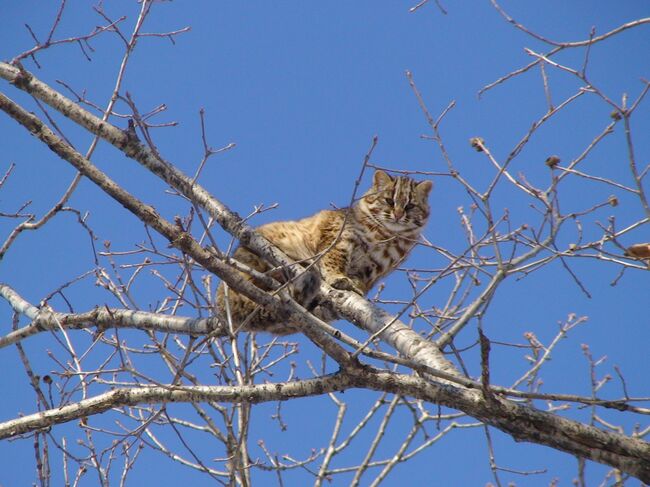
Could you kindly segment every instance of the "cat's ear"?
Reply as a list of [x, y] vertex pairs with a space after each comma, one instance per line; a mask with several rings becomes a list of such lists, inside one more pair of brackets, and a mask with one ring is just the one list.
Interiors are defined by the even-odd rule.
[[416, 184], [416, 191], [419, 196], [423, 199], [427, 199], [433, 186], [433, 182], [430, 180], [426, 180]]
[[393, 181], [391, 177], [385, 172], [381, 170], [376, 170], [373, 179], [373, 186], [377, 188], [381, 188], [389, 185]]

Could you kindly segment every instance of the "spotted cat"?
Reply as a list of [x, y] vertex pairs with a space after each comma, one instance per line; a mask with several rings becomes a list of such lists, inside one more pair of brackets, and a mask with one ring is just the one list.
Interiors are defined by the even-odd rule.
[[[407, 256], [417, 241], [427, 221], [430, 211], [428, 199], [433, 183], [427, 180], [419, 182], [407, 177], [393, 177], [378, 169], [374, 174], [372, 187], [351, 207], [337, 210], [324, 210], [312, 216], [296, 221], [273, 222], [259, 227], [258, 232], [274, 244], [292, 259], [306, 265], [313, 263], [324, 281], [337, 289], [353, 291], [363, 296], [381, 279], [397, 267]], [[273, 310], [263, 309], [247, 298], [228, 289], [227, 295], [228, 303], [226, 308], [226, 293], [222, 282], [217, 295], [219, 308], [224, 316], [229, 315], [235, 327], [250, 331], [267, 331], [282, 336], [300, 331], [300, 324], [283, 322]], [[271, 271], [271, 266], [246, 247], [240, 246], [234, 253], [234, 258], [256, 270], [265, 273]], [[259, 287], [267, 290], [262, 283], [242, 272], [241, 278], [251, 280]], [[315, 314], [325, 320], [331, 320], [332, 316], [316, 308]], [[300, 301], [307, 299], [294, 288], [293, 297]], [[282, 273], [272, 273], [277, 280], [282, 280]]]

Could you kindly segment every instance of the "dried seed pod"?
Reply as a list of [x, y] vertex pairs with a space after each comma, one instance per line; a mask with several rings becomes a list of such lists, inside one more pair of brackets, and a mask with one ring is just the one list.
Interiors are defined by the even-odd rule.
[[553, 168], [559, 164], [561, 160], [558, 155], [551, 155], [546, 159], [545, 163], [548, 167]]
[[624, 254], [628, 257], [639, 259], [650, 259], [650, 243], [643, 243], [641, 244], [636, 244], [631, 246], [626, 249]]
[[608, 199], [609, 204], [613, 207], [614, 207], [618, 206], [619, 202], [617, 197], [613, 195], [611, 195]]
[[615, 109], [610, 113], [610, 116], [612, 119], [617, 121], [621, 119], [622, 117], [619, 111]]
[[480, 137], [472, 137], [469, 142], [472, 147], [478, 152], [483, 152], [484, 150], [484, 139]]

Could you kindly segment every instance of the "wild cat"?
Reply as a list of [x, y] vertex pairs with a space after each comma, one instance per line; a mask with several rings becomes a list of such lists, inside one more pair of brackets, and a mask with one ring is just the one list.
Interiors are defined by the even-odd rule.
[[[274, 222], [259, 227], [258, 232], [280, 249], [292, 259], [304, 265], [313, 264], [324, 281], [337, 289], [353, 291], [363, 296], [374, 286], [377, 281], [391, 272], [406, 258], [418, 240], [430, 213], [428, 198], [433, 185], [429, 180], [419, 182], [407, 177], [393, 177], [378, 169], [374, 174], [372, 186], [352, 207], [334, 210], [324, 210], [302, 220]], [[265, 331], [280, 335], [300, 332], [300, 324], [283, 321], [276, 312], [261, 307], [246, 297], [228, 289], [227, 295], [228, 303], [226, 308], [226, 295], [223, 282], [217, 292], [218, 305], [223, 316], [229, 315], [236, 329], [252, 331]], [[234, 253], [233, 258], [262, 273], [272, 271], [272, 266], [247, 248], [240, 245]], [[242, 272], [240, 277], [251, 281], [262, 289], [269, 290], [259, 281]], [[294, 286], [293, 295], [299, 302], [308, 299], [298, 290]], [[283, 273], [271, 272], [273, 277], [283, 282]], [[331, 320], [333, 316], [315, 311], [322, 319]]]

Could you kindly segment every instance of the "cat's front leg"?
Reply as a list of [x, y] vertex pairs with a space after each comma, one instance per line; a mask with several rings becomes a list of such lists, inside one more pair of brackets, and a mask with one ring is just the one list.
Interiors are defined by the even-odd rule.
[[358, 279], [350, 277], [345, 274], [347, 267], [348, 256], [345, 248], [334, 247], [323, 256], [320, 265], [322, 275], [324, 280], [331, 286], [336, 289], [353, 291], [361, 296], [365, 296], [365, 284]]

